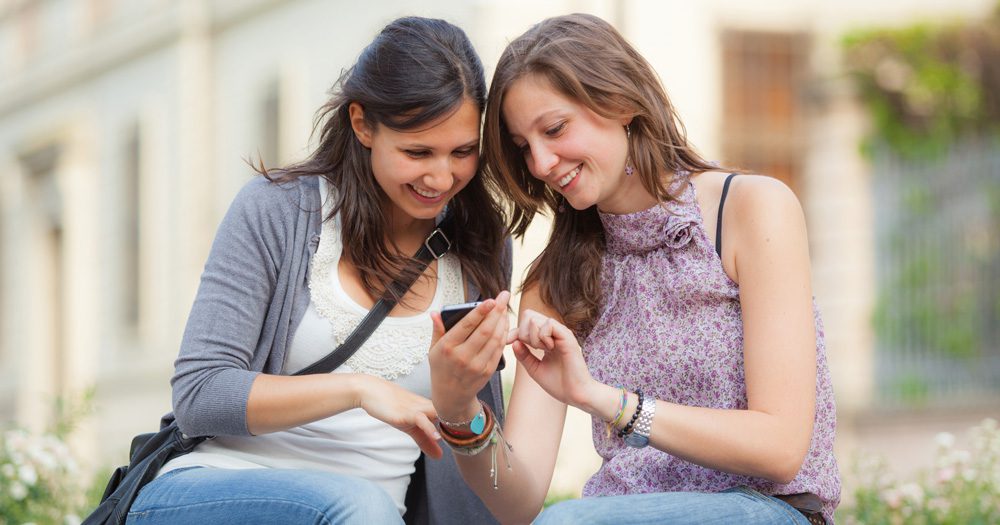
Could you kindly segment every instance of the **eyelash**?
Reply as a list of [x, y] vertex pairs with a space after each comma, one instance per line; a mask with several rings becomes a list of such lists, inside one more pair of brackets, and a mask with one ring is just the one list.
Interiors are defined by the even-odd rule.
[[[405, 152], [407, 156], [416, 159], [421, 159], [430, 156], [430, 152], [425, 150], [406, 150]], [[460, 150], [456, 150], [453, 154], [458, 157], [461, 158], [467, 157], [471, 155], [476, 151], [473, 147], [468, 149]]]
[[[548, 129], [544, 132], [547, 137], [555, 137], [559, 135], [563, 130], [567, 122], [563, 121]], [[528, 143], [522, 144], [524, 145], [517, 146], [522, 155], [529, 153], [530, 149]]]
[[556, 136], [562, 131], [565, 126], [565, 121], [559, 123], [545, 131], [545, 134], [550, 137]]

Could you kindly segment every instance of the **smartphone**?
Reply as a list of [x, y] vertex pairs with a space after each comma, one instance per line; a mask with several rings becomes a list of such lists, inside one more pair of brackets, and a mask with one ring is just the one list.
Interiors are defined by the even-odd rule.
[[[479, 305], [482, 302], [480, 301], [443, 306], [440, 313], [445, 330], [449, 330], [465, 316]], [[505, 360], [502, 354], [497, 367], [497, 371], [505, 369]]]
[[451, 329], [456, 324], [470, 312], [478, 306], [482, 302], [480, 301], [450, 305], [444, 306], [441, 310], [441, 318], [446, 331]]

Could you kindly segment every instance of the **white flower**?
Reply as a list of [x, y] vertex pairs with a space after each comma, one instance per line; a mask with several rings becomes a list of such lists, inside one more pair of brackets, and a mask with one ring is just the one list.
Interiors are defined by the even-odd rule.
[[899, 508], [902, 502], [902, 494], [897, 490], [893, 489], [889, 489], [882, 492], [882, 498], [883, 500], [889, 508], [894, 509]]
[[10, 491], [11, 497], [15, 500], [19, 501], [23, 499], [27, 496], [28, 490], [22, 483], [15, 481], [10, 486]]
[[8, 478], [12, 478], [16, 475], [16, 470], [13, 464], [9, 463], [4, 463], [0, 469], [0, 474], [2, 474]]
[[923, 500], [924, 496], [924, 492], [921, 486], [916, 483], [911, 482], [903, 485], [898, 489], [905, 499], [919, 505]]
[[43, 438], [32, 443], [32, 445], [28, 450], [28, 454], [32, 461], [38, 465], [45, 472], [53, 472], [58, 466], [57, 456], [52, 453], [53, 447]]
[[37, 472], [33, 466], [29, 464], [21, 466], [18, 470], [18, 478], [28, 486], [33, 486], [37, 482], [38, 478]]
[[23, 451], [28, 443], [28, 437], [24, 431], [18, 430], [7, 431], [5, 436], [5, 440], [7, 444], [8, 453], [12, 455], [17, 452]]
[[936, 435], [934, 439], [940, 449], [949, 449], [953, 447], [955, 442], [955, 437], [952, 433], [946, 432], [941, 432]]
[[940, 484], [946, 483], [954, 478], [956, 473], [955, 468], [950, 466], [942, 468], [937, 471], [936, 481]]
[[64, 525], [79, 525], [82, 523], [82, 519], [78, 516], [74, 514], [67, 514], [64, 518]]
[[939, 497], [935, 497], [928, 500], [928, 508], [932, 510], [937, 511], [943, 514], [948, 512], [950, 509], [950, 503], [947, 498]]

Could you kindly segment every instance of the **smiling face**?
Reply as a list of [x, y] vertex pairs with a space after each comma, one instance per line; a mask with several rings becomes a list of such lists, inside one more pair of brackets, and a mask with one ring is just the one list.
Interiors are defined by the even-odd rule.
[[466, 185], [476, 173], [478, 163], [480, 114], [478, 105], [466, 98], [457, 110], [417, 130], [407, 131], [395, 130], [383, 125], [368, 126], [363, 120], [363, 109], [356, 103], [350, 106], [352, 126], [360, 142], [371, 151], [371, 164], [374, 178], [386, 196], [389, 215], [396, 220], [431, 220], [441, 213], [446, 203]]
[[513, 82], [507, 90], [502, 103], [502, 113], [513, 143], [521, 149], [526, 166], [533, 176], [564, 196], [567, 202], [578, 211], [597, 204], [600, 209], [614, 213], [624, 213], [644, 208], [648, 199], [641, 198], [642, 187], [638, 177], [625, 177], [625, 167], [628, 150], [627, 137], [624, 127], [627, 122], [602, 117], [587, 107], [561, 94], [545, 79], [535, 75], [528, 75]]

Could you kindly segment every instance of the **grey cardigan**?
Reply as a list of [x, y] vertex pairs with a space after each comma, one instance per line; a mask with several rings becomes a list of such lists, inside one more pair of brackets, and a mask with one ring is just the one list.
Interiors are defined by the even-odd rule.
[[[322, 214], [317, 178], [307, 177], [279, 185], [257, 176], [238, 193], [217, 231], [188, 320], [172, 380], [173, 412], [164, 417], [165, 423], [175, 417], [182, 432], [192, 436], [217, 435], [249, 435], [246, 420], [246, 405], [252, 383], [259, 373], [280, 374], [287, 349], [310, 301], [307, 279], [310, 261], [318, 246]], [[420, 459], [407, 496], [407, 523], [495, 523], [491, 514], [463, 480], [447, 447], [442, 460]], [[502, 418], [502, 394], [498, 373], [478, 395]], [[510, 240], [505, 248], [505, 266], [510, 284]], [[470, 297], [479, 293], [470, 282]]]

